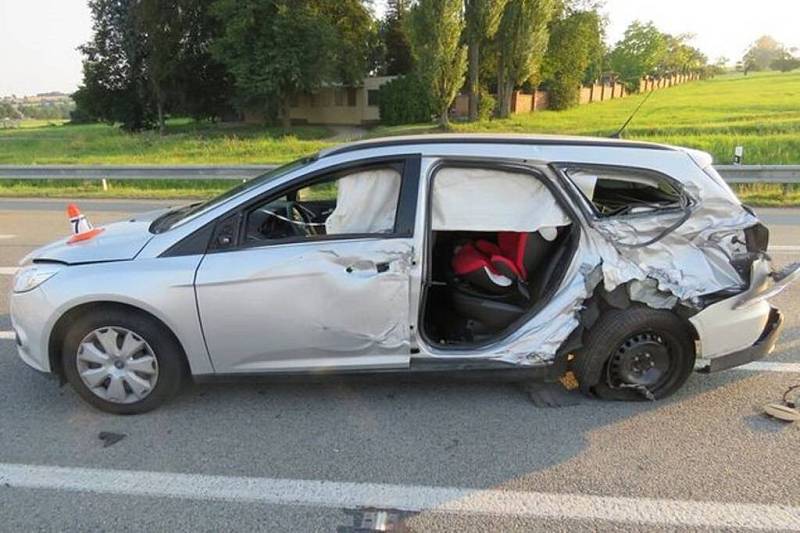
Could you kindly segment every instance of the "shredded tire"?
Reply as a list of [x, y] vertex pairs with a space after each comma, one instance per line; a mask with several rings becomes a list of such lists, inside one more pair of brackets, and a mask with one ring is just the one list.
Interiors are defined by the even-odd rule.
[[[571, 364], [571, 368], [579, 384], [581, 392], [586, 395], [608, 400], [641, 400], [666, 398], [678, 390], [686, 381], [694, 368], [695, 358], [694, 345], [688, 325], [680, 318], [670, 311], [653, 309], [644, 307], [631, 307], [627, 309], [611, 309], [604, 312], [584, 337], [584, 346], [576, 355]], [[624, 388], [615, 386], [607, 379], [609, 362], [614, 354], [628, 338], [643, 332], [652, 332], [662, 337], [669, 346], [669, 367], [666, 381], [651, 389], [638, 390], [634, 387]]]

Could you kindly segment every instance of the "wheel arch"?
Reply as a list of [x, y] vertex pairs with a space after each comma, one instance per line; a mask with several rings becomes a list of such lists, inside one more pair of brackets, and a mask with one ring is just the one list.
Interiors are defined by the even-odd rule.
[[115, 309], [125, 312], [143, 315], [157, 323], [172, 339], [180, 349], [180, 354], [187, 378], [191, 376], [190, 366], [185, 347], [173, 330], [162, 320], [157, 316], [141, 307], [127, 303], [108, 300], [100, 300], [81, 303], [70, 308], [61, 315], [54, 324], [51, 330], [48, 341], [48, 355], [51, 372], [56, 375], [62, 384], [66, 382], [62, 362], [62, 346], [70, 324], [79, 316], [89, 312], [94, 312], [104, 309]]
[[[601, 315], [611, 309], [618, 309], [622, 310], [637, 307], [655, 309], [644, 303], [631, 300], [628, 291], [629, 282], [616, 287], [613, 291], [606, 291], [601, 281], [588, 299], [584, 301], [583, 308], [579, 314], [579, 326], [576, 330], [576, 335], [572, 339], [572, 349], [577, 349], [576, 345], [583, 348], [583, 339], [585, 335], [595, 324]], [[672, 308], [663, 310], [671, 312], [682, 321], [693, 342], [693, 350], [698, 353], [697, 344], [701, 339], [698, 331], [690, 319], [696, 312], [678, 303]]]

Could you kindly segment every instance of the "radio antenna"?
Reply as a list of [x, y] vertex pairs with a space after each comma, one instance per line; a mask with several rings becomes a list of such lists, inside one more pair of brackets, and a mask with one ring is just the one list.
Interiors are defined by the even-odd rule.
[[622, 133], [623, 133], [629, 124], [637, 114], [642, 107], [647, 101], [653, 93], [655, 91], [651, 90], [647, 94], [637, 107], [618, 131], [617, 131], [610, 136], [610, 138], [617, 139], [621, 138]]

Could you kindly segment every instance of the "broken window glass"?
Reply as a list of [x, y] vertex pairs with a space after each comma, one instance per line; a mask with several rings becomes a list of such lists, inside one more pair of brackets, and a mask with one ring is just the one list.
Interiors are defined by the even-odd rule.
[[670, 179], [658, 173], [640, 169], [593, 166], [569, 166], [561, 169], [576, 186], [593, 207], [598, 217], [609, 217], [648, 212], [666, 209], [684, 208], [689, 202], [684, 192]]

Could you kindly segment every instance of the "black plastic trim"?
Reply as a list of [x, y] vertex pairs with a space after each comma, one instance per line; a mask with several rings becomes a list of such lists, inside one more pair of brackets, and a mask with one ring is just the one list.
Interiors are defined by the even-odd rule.
[[174, 257], [181, 256], [202, 255], [206, 253], [215, 228], [215, 223], [209, 223], [185, 237], [159, 255], [159, 257]]

